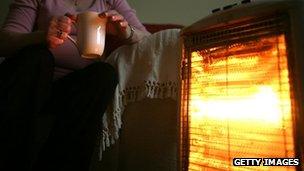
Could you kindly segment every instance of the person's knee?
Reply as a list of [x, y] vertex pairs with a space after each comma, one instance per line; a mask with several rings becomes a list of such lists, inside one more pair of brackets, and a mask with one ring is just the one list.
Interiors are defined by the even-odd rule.
[[18, 58], [18, 61], [22, 62], [22, 65], [41, 66], [39, 65], [53, 66], [54, 64], [54, 58], [52, 54], [45, 45], [42, 45], [39, 44], [35, 45], [31, 45], [24, 48], [19, 51], [18, 52], [15, 57]]
[[90, 68], [93, 73], [93, 74], [98, 78], [93, 81], [98, 84], [99, 83], [104, 85], [105, 84], [106, 84], [111, 87], [115, 87], [116, 86], [118, 82], [118, 78], [117, 73], [113, 66], [109, 65], [111, 64], [100, 62], [98, 62], [91, 65]]

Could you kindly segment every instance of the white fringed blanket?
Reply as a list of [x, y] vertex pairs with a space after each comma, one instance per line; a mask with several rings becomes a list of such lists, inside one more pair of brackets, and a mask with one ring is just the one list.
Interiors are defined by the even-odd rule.
[[119, 81], [112, 104], [109, 107], [103, 118], [103, 125], [102, 138], [100, 142], [100, 160], [102, 156], [102, 152], [107, 147], [114, 143], [119, 137], [119, 130], [122, 125], [122, 115], [126, 106], [130, 103], [141, 100], [145, 98], [171, 98], [176, 99], [178, 92], [178, 82], [181, 53], [179, 37], [180, 29], [169, 29], [151, 35], [145, 38], [136, 44], [123, 46], [114, 51], [107, 59], [105, 62], [109, 63], [115, 67], [118, 73]]

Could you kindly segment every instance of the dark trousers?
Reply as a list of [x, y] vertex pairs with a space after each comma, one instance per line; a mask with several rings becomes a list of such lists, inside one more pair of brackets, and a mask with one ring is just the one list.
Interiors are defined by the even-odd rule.
[[[25, 48], [18, 53], [13, 57], [6, 59], [0, 66], [0, 170], [11, 171], [25, 171], [29, 170], [44, 171], [84, 171], [88, 170], [92, 153], [96, 144], [98, 134], [101, 130], [102, 116], [114, 92], [117, 82], [117, 77], [113, 68], [108, 64], [100, 62], [94, 63], [83, 69], [78, 70], [58, 80], [53, 81], [54, 59], [49, 50], [43, 46], [37, 45]], [[36, 137], [46, 137], [45, 143], [39, 149], [39, 141]]]

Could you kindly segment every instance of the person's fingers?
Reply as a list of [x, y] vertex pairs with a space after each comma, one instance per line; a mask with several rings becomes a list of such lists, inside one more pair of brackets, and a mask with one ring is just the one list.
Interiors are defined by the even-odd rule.
[[103, 17], [107, 17], [109, 20], [109, 22], [117, 22], [125, 20], [124, 17], [125, 16], [123, 16], [116, 11], [114, 10], [109, 10], [111, 11], [107, 11], [103, 13], [99, 14], [99, 16]]
[[47, 37], [53, 37], [51, 36], [55, 37], [60, 38], [63, 33], [62, 31], [57, 29], [58, 28], [50, 28], [48, 32]]
[[122, 36], [123, 37], [127, 34], [127, 30], [129, 23], [125, 20], [124, 16], [120, 14], [115, 10], [110, 10], [99, 14], [99, 17], [104, 18], [108, 18], [107, 29], [107, 33], [114, 35]]
[[123, 21], [124, 19], [124, 17], [123, 16], [119, 14], [114, 14], [116, 15], [111, 15], [113, 16], [109, 17], [110, 21], [116, 22], [114, 21]]
[[126, 29], [128, 25], [128, 23], [123, 16], [119, 14], [116, 14], [112, 16], [108, 19], [110, 19], [109, 22], [114, 24], [116, 28], [117, 27], [119, 29]]
[[57, 32], [58, 28], [57, 30], [57, 25], [50, 25], [47, 33], [47, 36], [50, 36], [55, 35], [55, 37]]
[[60, 45], [64, 42], [63, 39], [59, 39], [58, 37], [52, 36], [48, 36], [47, 40], [48, 42], [48, 46], [51, 48], [55, 48]]
[[58, 22], [56, 26], [57, 28], [58, 29], [63, 31], [64, 32], [68, 33], [68, 35], [71, 31], [71, 24], [64, 23], [62, 22]]
[[66, 16], [61, 16], [63, 17], [57, 17], [59, 18], [54, 17], [51, 19], [46, 37], [47, 43], [49, 48], [55, 48], [60, 45], [67, 39], [68, 35], [71, 31], [72, 19]]
[[122, 21], [119, 23], [121, 28], [123, 29], [127, 29], [128, 25], [129, 25], [127, 21], [125, 20], [123, 21]]
[[119, 13], [115, 10], [109, 10], [104, 12], [103, 12], [99, 14], [99, 17], [110, 17]]
[[68, 23], [64, 21], [57, 19], [52, 19], [50, 22], [49, 29], [56, 29], [54, 30], [58, 29], [69, 34], [70, 33], [72, 29], [71, 26], [72, 25], [69, 21]]
[[68, 32], [72, 29], [70, 28], [71, 26], [73, 21], [68, 17], [64, 16], [60, 17], [59, 16], [57, 23], [58, 28], [59, 28], [67, 32]]
[[50, 19], [49, 27], [53, 27], [57, 25], [57, 18], [53, 17], [52, 17], [51, 21]]
[[106, 16], [106, 12], [103, 12], [98, 15], [100, 18], [105, 18]]
[[65, 40], [67, 39], [69, 33], [64, 31], [61, 29], [57, 27], [51, 27], [48, 32], [47, 37], [52, 37], [50, 36], [56, 37], [60, 39]]
[[61, 39], [66, 40], [68, 36], [68, 33], [64, 32], [63, 31], [59, 29], [58, 31], [57, 29], [56, 36], [57, 38]]
[[65, 16], [62, 16], [57, 19], [58, 21], [58, 22], [69, 24], [73, 23], [72, 22], [72, 21], [69, 17]]
[[67, 25], [63, 25], [59, 26], [57, 25], [53, 25], [49, 27], [48, 34], [46, 35], [52, 35], [57, 36], [57, 37], [62, 39], [66, 39], [67, 35], [70, 33], [71, 29], [71, 27]]
[[63, 40], [55, 36], [49, 36], [49, 39], [48, 39], [52, 44], [56, 45], [57, 44], [58, 45], [63, 43]]

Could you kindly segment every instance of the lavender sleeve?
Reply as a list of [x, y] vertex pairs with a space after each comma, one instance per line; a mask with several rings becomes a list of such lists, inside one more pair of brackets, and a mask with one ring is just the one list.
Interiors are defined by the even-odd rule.
[[113, 0], [113, 5], [115, 10], [124, 16], [126, 20], [127, 20], [129, 24], [138, 29], [142, 31], [147, 31], [145, 27], [143, 25], [139, 20], [136, 15], [136, 14], [135, 10], [130, 7], [126, 0]]
[[14, 0], [10, 6], [9, 12], [6, 18], [2, 27], [3, 30], [7, 31], [11, 31], [23, 33], [27, 33], [32, 32], [34, 27], [36, 18], [37, 18], [38, 4], [38, 0]]

